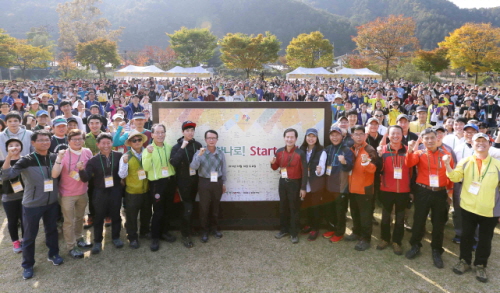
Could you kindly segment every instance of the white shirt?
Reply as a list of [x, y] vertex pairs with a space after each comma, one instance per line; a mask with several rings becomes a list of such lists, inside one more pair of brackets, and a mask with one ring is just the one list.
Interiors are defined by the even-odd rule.
[[378, 132], [380, 135], [385, 135], [385, 134], [387, 131], [387, 127], [383, 126], [384, 125], [379, 125]]
[[456, 152], [458, 152], [455, 150], [459, 147], [458, 146], [465, 142], [465, 137], [459, 138], [454, 134], [453, 133], [445, 136], [442, 141], [445, 144], [449, 146]]

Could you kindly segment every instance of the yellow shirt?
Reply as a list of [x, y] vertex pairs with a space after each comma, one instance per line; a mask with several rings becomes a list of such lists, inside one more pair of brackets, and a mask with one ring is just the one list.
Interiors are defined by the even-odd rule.
[[418, 121], [414, 121], [410, 122], [410, 124], [409, 131], [418, 134], [423, 131], [427, 128], [431, 128], [432, 126], [431, 124], [427, 123], [424, 124], [426, 125], [421, 125], [419, 121], [417, 120]]

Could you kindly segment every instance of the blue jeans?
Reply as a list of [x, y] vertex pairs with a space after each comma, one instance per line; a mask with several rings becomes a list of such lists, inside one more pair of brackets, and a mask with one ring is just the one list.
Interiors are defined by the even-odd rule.
[[57, 223], [57, 219], [59, 215], [58, 203], [56, 202], [49, 205], [37, 207], [23, 207], [23, 215], [24, 239], [22, 247], [23, 251], [23, 255], [22, 268], [29, 268], [34, 266], [35, 262], [34, 253], [35, 255], [35, 242], [38, 232], [40, 219], [43, 219], [43, 223], [46, 237], [46, 245], [49, 249], [48, 256], [51, 257], [59, 253]]

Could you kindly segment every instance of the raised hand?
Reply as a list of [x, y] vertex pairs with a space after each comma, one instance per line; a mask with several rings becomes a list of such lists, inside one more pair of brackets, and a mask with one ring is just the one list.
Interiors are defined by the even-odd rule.
[[152, 145], [148, 145], [147, 148], [146, 148], [149, 153], [152, 153], [154, 149], [154, 146]]
[[125, 154], [121, 157], [123, 158], [123, 162], [126, 164], [127, 162], [128, 164], [129, 156], [128, 154]]
[[205, 152], [205, 148], [200, 148], [199, 156], [202, 156]]
[[185, 140], [184, 140], [181, 147], [183, 150], [189, 143], [189, 141]]
[[83, 170], [84, 169], [84, 165], [83, 162], [79, 161], [81, 162], [77, 162], [76, 167], [78, 170]]
[[274, 164], [276, 161], [276, 157], [273, 157], [270, 162], [272, 164]]
[[58, 156], [61, 160], [64, 156], [66, 152], [66, 150], [59, 150], [58, 155]]
[[321, 174], [322, 170], [322, 167], [318, 165], [316, 168], [316, 172], [317, 174]]
[[346, 164], [346, 161], [344, 155], [338, 155], [338, 159], [341, 164]]

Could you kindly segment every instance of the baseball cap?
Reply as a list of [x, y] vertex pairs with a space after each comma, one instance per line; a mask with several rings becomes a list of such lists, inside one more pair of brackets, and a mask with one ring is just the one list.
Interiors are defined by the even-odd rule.
[[39, 105], [39, 101], [37, 99], [33, 99], [30, 101], [30, 105], [33, 104], [38, 103]]
[[428, 110], [427, 108], [423, 106], [418, 106], [420, 107], [417, 107], [416, 111], [417, 113], [420, 112], [427, 112]]
[[184, 123], [183, 121], [182, 127], [182, 131], [183, 131], [189, 128], [196, 128], [196, 123], [195, 123], [191, 121], [185, 121]]
[[472, 128], [477, 131], [479, 131], [479, 129], [477, 125], [470, 123], [468, 123], [464, 126], [464, 130], [467, 128], [471, 127]]
[[376, 123], [380, 124], [379, 120], [376, 118], [373, 117], [369, 119], [368, 120], [366, 124], [367, 124], [367, 125], [372, 123], [370, 122], [378, 122]]
[[96, 108], [100, 109], [99, 105], [95, 104], [94, 104], [90, 106], [90, 109], [95, 108]]
[[78, 123], [77, 119], [74, 117], [69, 117], [68, 119], [67, 117], [67, 121], [68, 125], [70, 122], [74, 122]]
[[342, 130], [338, 127], [336, 126], [332, 126], [330, 129], [330, 133], [335, 132], [339, 132], [337, 133], [342, 134]]
[[314, 134], [317, 138], [318, 136], [318, 131], [314, 128], [310, 128], [306, 130], [306, 136], [310, 134]]
[[59, 117], [61, 118], [55, 118], [52, 122], [54, 127], [58, 126], [59, 125], [67, 125], [67, 120], [65, 118]]
[[338, 121], [343, 120], [343, 119], [348, 120], [346, 116], [342, 116], [340, 117], [339, 117]]
[[112, 117], [112, 119], [113, 121], [119, 118], [123, 120], [124, 118], [124, 116], [122, 114], [118, 113], [116, 115], [115, 113]]
[[468, 97], [467, 96], [464, 100], [464, 102], [467, 101], [472, 101], [472, 98]]
[[396, 122], [397, 122], [402, 119], [407, 119], [405, 120], [410, 121], [408, 116], [404, 114], [401, 114], [397, 116]]
[[445, 128], [443, 127], [445, 126], [435, 126], [431, 128], [435, 131], [439, 131], [446, 132]]
[[40, 110], [36, 112], [36, 116], [37, 118], [43, 115], [49, 116], [49, 113], [45, 110]]
[[479, 138], [483, 138], [489, 141], [489, 139], [488, 135], [487, 135], [483, 133], [479, 132], [480, 133], [476, 133], [473, 137], [472, 140], [474, 141], [478, 139]]
[[145, 114], [141, 112], [135, 112], [133, 115], [132, 120], [137, 119], [146, 119]]

